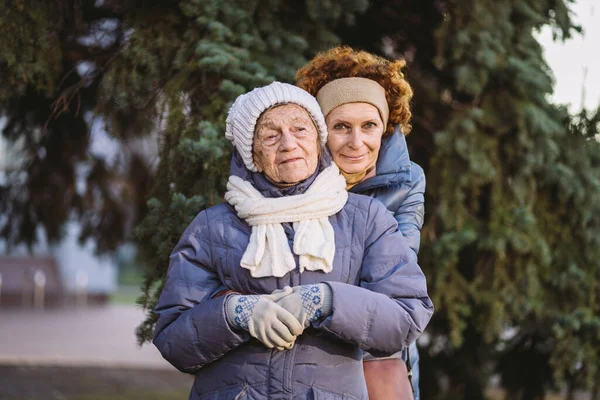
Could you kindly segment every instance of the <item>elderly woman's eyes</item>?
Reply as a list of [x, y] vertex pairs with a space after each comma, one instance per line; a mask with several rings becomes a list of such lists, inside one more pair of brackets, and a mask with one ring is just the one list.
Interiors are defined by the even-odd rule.
[[262, 140], [264, 144], [269, 145], [274, 144], [278, 141], [279, 137], [279, 135], [275, 133], [271, 134], [268, 134], [262, 137]]

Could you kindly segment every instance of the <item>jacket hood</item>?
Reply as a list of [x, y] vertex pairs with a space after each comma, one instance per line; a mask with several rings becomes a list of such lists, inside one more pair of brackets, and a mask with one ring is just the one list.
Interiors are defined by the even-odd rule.
[[303, 194], [312, 184], [319, 173], [324, 169], [331, 164], [331, 157], [328, 151], [324, 151], [319, 160], [316, 171], [309, 177], [305, 180], [293, 186], [281, 188], [269, 181], [263, 173], [249, 171], [239, 153], [234, 147], [232, 158], [230, 165], [230, 175], [239, 177], [246, 181], [250, 182], [264, 197], [273, 198], [277, 197], [290, 196], [297, 194]]
[[405, 137], [398, 125], [392, 135], [382, 138], [382, 141], [376, 166], [376, 175], [361, 182], [350, 189], [351, 192], [358, 193], [378, 187], [383, 187], [408, 181], [410, 180], [411, 172], [411, 163]]

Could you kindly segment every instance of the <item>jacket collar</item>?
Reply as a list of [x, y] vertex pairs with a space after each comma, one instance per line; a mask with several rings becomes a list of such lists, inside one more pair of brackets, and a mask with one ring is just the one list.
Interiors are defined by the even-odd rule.
[[241, 155], [234, 149], [230, 166], [230, 175], [237, 176], [249, 182], [265, 197], [271, 198], [289, 196], [299, 194], [303, 194], [311, 185], [322, 170], [331, 163], [331, 157], [327, 151], [320, 159], [316, 171], [310, 177], [296, 185], [282, 188], [278, 187], [271, 182], [261, 173], [249, 171], [245, 166]]
[[359, 193], [379, 187], [383, 187], [409, 181], [411, 174], [411, 164], [405, 137], [398, 125], [392, 135], [382, 138], [382, 142], [376, 166], [376, 175], [361, 182], [350, 189], [350, 192]]

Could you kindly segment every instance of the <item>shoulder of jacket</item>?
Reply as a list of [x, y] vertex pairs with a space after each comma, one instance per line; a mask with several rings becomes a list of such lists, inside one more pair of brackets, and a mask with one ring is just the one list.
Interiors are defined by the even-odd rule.
[[342, 211], [350, 213], [354, 213], [358, 212], [360, 213], [369, 214], [371, 208], [371, 204], [373, 201], [373, 197], [366, 195], [358, 194], [348, 192], [348, 199]]
[[365, 209], [365, 210], [369, 208], [369, 205], [372, 200], [371, 196], [355, 193], [349, 192], [348, 194], [348, 198], [347, 205], [351, 206], [356, 208]]
[[212, 221], [216, 219], [227, 217], [231, 215], [236, 215], [234, 208], [230, 204], [223, 202], [218, 204], [205, 209], [205, 210], [201, 211], [199, 215], [202, 213], [206, 213], [206, 217], [208, 222]]
[[205, 209], [199, 212], [187, 228], [185, 233], [194, 236], [198, 235], [203, 231], [210, 228], [210, 225], [217, 224], [222, 220], [235, 215], [234, 209], [227, 203], [224, 202]]
[[354, 207], [355, 211], [359, 210], [369, 214], [377, 213], [379, 211], [385, 211], [387, 214], [387, 208], [380, 200], [373, 196], [359, 194], [349, 193], [347, 205]]
[[415, 184], [421, 180], [425, 178], [424, 170], [423, 169], [420, 165], [416, 163], [411, 161], [411, 175], [410, 180], [412, 184]]
[[422, 167], [415, 163], [411, 162], [411, 166], [408, 179], [399, 180], [394, 182], [391, 182], [386, 185], [384, 185], [370, 189], [367, 194], [376, 198], [384, 196], [391, 196], [403, 198], [411, 191], [416, 188], [424, 191], [426, 181], [424, 171]]

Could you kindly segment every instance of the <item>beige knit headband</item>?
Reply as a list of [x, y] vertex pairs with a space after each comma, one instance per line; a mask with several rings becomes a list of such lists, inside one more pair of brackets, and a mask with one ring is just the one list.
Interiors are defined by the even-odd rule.
[[334, 108], [347, 103], [365, 102], [375, 106], [378, 110], [385, 128], [389, 117], [389, 109], [385, 93], [385, 89], [375, 81], [370, 79], [358, 77], [349, 77], [334, 80], [323, 86], [318, 92], [316, 96], [318, 102], [325, 116], [327, 116]]

